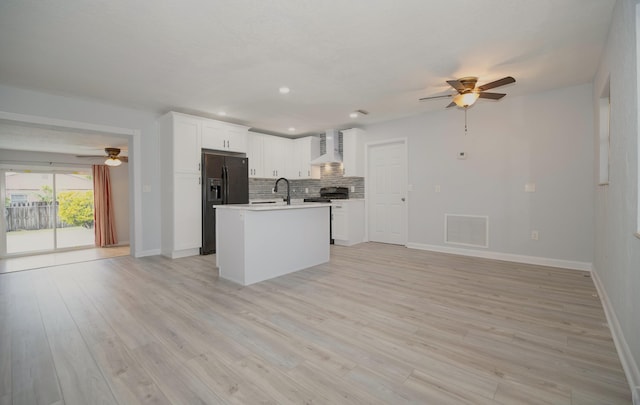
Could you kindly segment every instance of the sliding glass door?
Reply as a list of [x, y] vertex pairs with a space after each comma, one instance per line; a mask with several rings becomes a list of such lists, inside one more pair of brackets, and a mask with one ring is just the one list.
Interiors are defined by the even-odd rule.
[[5, 207], [4, 235], [6, 255], [17, 255], [94, 245], [93, 218], [93, 181], [90, 172], [34, 172], [28, 171], [3, 171]]

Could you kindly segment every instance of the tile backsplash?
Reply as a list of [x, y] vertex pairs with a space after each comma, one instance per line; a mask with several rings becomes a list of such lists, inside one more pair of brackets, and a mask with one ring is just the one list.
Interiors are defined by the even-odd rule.
[[[290, 180], [291, 194], [291, 198], [296, 198], [317, 197], [321, 187], [334, 186], [349, 187], [349, 198], [364, 198], [364, 177], [342, 177], [342, 163], [332, 163], [321, 166], [321, 179]], [[275, 179], [253, 179], [249, 178], [249, 199], [267, 199], [278, 198], [286, 196], [286, 189], [282, 188], [278, 193], [271, 193], [275, 183]], [[281, 182], [280, 187], [285, 187]], [[355, 191], [351, 191], [353, 186]]]
[[[335, 186], [349, 187], [349, 198], [364, 198], [365, 193], [364, 186], [364, 177], [343, 177], [342, 163], [330, 163], [321, 166], [321, 179], [295, 180], [290, 179], [290, 189], [291, 198], [297, 199], [309, 197], [319, 197], [319, 192], [321, 187]], [[277, 193], [271, 193], [275, 183], [275, 179], [255, 179], [249, 178], [249, 199], [272, 199], [286, 196], [286, 189]], [[320, 137], [320, 148], [321, 154], [326, 153], [326, 139], [324, 133]], [[341, 132], [338, 138], [339, 150], [342, 154], [343, 146], [342, 136]], [[351, 191], [353, 186], [355, 191]]]

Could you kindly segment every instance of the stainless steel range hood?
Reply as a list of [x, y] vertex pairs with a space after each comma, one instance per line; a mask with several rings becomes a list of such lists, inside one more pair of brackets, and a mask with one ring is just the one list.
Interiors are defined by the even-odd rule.
[[327, 130], [325, 135], [326, 139], [326, 153], [315, 159], [311, 161], [311, 165], [321, 165], [327, 163], [331, 163], [342, 162], [342, 156], [339, 151], [339, 131], [334, 129], [330, 130]]

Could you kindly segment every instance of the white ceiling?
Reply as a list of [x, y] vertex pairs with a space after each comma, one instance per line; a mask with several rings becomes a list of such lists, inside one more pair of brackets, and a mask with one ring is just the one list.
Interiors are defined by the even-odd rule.
[[[480, 77], [479, 85], [511, 74], [518, 82], [501, 88], [509, 97], [592, 81], [608, 31], [614, 0], [213, 0], [83, 1], [1, 0], [0, 5], [0, 83], [54, 93], [94, 98], [122, 105], [161, 112], [175, 110], [212, 116], [223, 110], [229, 115], [224, 120], [248, 125], [258, 130], [289, 135], [319, 133], [326, 129], [359, 126], [444, 108], [449, 99], [418, 102], [418, 98], [452, 91], [444, 81], [470, 75]], [[348, 114], [358, 108], [371, 112], [366, 118], [350, 119]], [[278, 94], [278, 88], [285, 85], [291, 88], [289, 95]], [[500, 103], [481, 99], [482, 103]]]

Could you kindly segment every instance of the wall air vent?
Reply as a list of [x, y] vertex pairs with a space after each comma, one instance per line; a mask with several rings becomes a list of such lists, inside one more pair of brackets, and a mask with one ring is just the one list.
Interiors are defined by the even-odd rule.
[[445, 214], [445, 220], [444, 239], [445, 243], [467, 246], [488, 248], [488, 216], [465, 215]]

